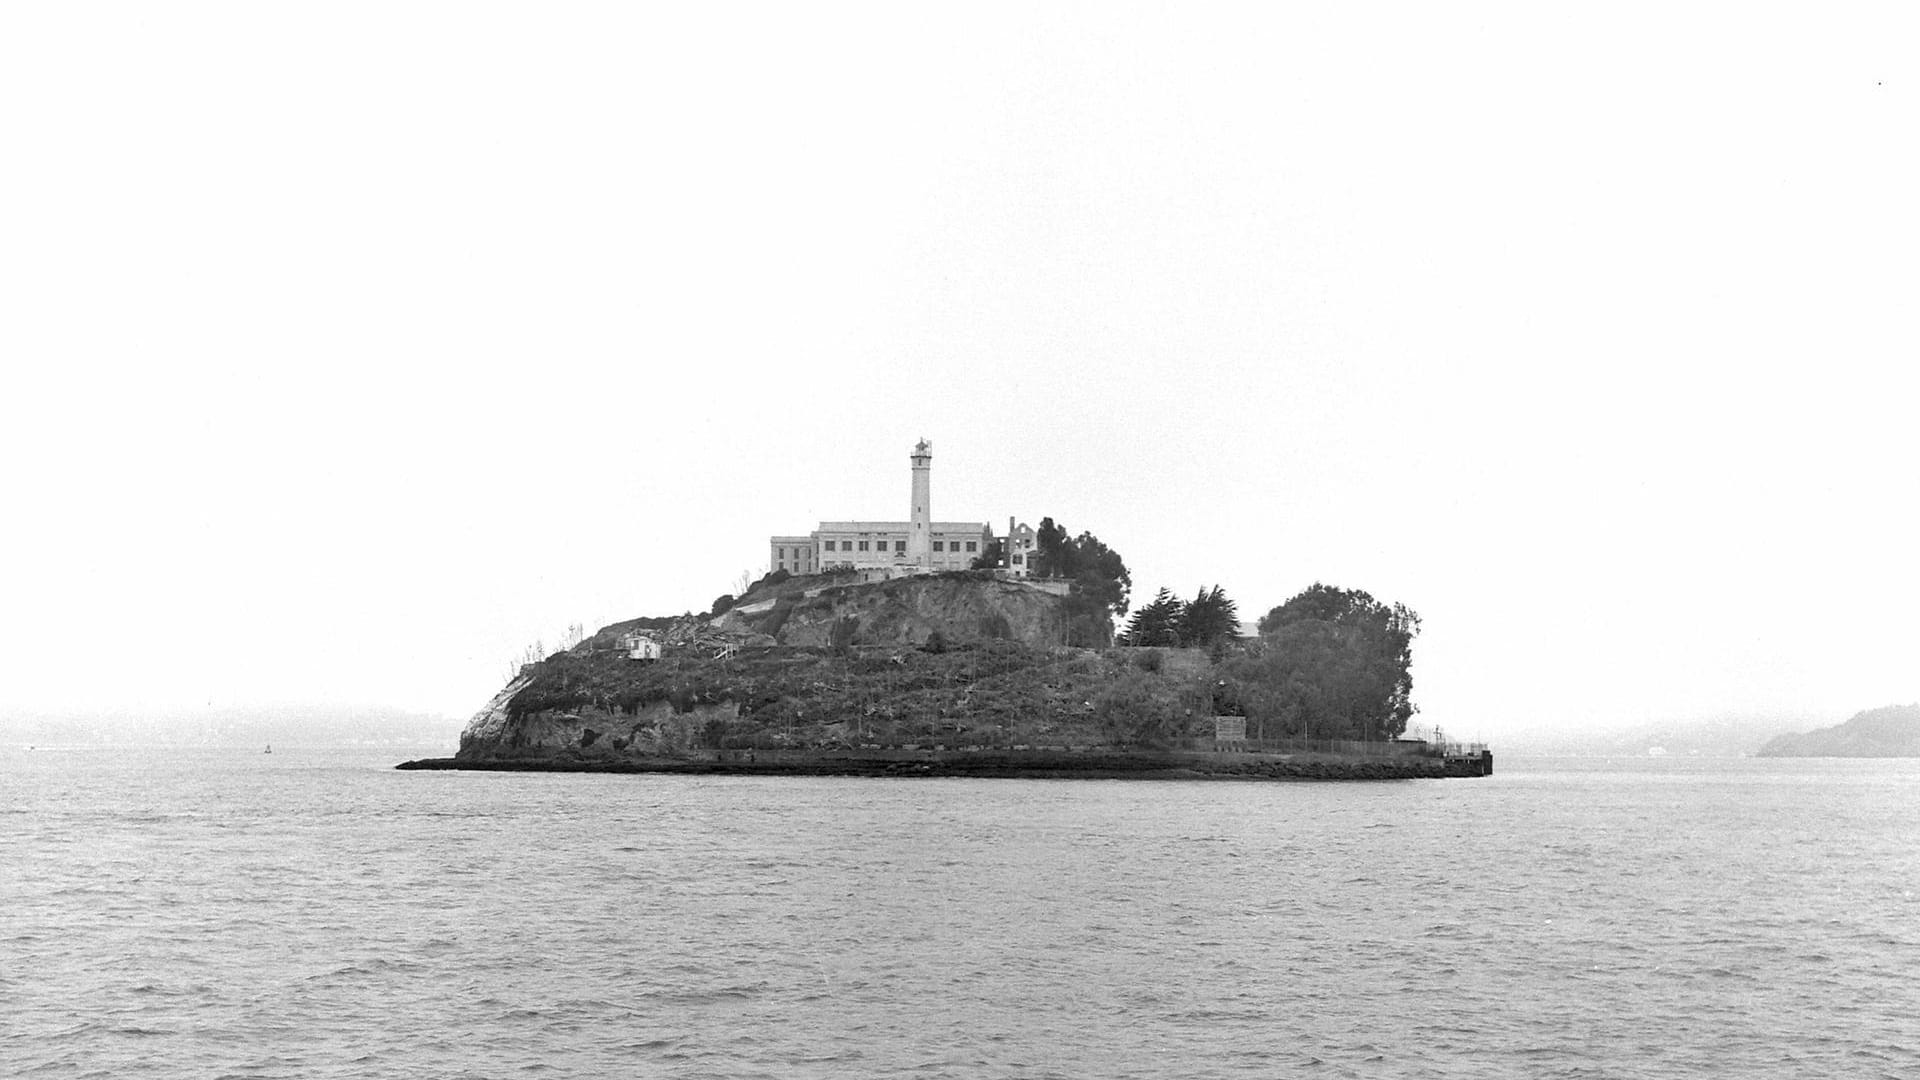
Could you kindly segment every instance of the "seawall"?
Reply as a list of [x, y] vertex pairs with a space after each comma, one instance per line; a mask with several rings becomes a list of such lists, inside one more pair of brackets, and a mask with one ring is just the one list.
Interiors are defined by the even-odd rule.
[[722, 775], [1144, 779], [1338, 780], [1393, 780], [1474, 777], [1492, 774], [1491, 754], [1455, 758], [1311, 754], [1303, 755], [1185, 752], [955, 750], [951, 751], [724, 751], [698, 757], [622, 758], [569, 754], [423, 759], [395, 766], [404, 770], [516, 771]]

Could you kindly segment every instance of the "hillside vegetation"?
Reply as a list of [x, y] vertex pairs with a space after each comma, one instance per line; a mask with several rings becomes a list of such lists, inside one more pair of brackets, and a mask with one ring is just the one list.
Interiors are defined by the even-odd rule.
[[[1169, 749], [1212, 738], [1214, 716], [1245, 716], [1250, 739], [1383, 742], [1400, 734], [1412, 712], [1405, 664], [1418, 616], [1360, 593], [1317, 585], [1270, 613], [1259, 641], [1196, 633], [1201, 621], [1183, 617], [1173, 627], [1205, 648], [1061, 644], [1091, 637], [1084, 597], [973, 571], [862, 583], [856, 575], [768, 576], [740, 597], [716, 601], [713, 614], [633, 620], [608, 626], [569, 649], [526, 666], [463, 733], [461, 756], [471, 760], [560, 754], [601, 759], [708, 756], [729, 751], [1066, 747]], [[643, 628], [666, 646], [659, 659], [631, 660], [622, 635]], [[1217, 587], [1191, 604], [1232, 608]]]
[[1042, 648], [1002, 640], [935, 651], [888, 646], [812, 647], [768, 646], [746, 649], [723, 661], [682, 654], [650, 662], [633, 662], [614, 652], [579, 651], [550, 657], [506, 703], [507, 725], [521, 749], [594, 748], [603, 753], [672, 753], [695, 749], [850, 748], [862, 746], [1011, 746], [1024, 744], [1151, 745], [1211, 733], [1212, 706], [1205, 667], [1170, 665], [1153, 651]]

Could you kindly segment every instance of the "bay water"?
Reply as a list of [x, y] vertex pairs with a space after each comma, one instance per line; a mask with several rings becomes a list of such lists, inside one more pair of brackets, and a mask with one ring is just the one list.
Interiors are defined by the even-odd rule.
[[394, 772], [406, 750], [256, 749], [0, 748], [0, 1075], [19, 1077], [1450, 1077], [1920, 1077], [1920, 761], [1502, 759], [1489, 779], [1363, 783], [780, 778]]

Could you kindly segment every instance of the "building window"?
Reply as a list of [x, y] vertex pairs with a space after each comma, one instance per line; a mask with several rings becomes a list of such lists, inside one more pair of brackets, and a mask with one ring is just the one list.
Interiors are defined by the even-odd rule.
[[936, 540], [932, 544], [932, 550], [936, 552], [943, 552], [945, 549], [944, 542]]
[[968, 552], [973, 552], [977, 551], [977, 541], [967, 541], [964, 549]]
[[1010, 558], [1013, 565], [1021, 565], [1023, 562], [1023, 556], [1019, 554], [1015, 554]]
[[861, 551], [867, 551], [869, 548], [869, 542], [864, 540], [858, 542], [858, 549]]
[[896, 553], [904, 553], [906, 549], [906, 542], [903, 540], [896, 540], [894, 543], [894, 549]]

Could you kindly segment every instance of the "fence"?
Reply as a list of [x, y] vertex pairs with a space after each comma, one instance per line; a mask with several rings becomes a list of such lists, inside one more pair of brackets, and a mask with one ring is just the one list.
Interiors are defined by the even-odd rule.
[[1174, 740], [1171, 749], [1277, 754], [1323, 753], [1354, 756], [1397, 757], [1411, 756], [1441, 758], [1477, 757], [1486, 749], [1484, 744], [1465, 744], [1448, 741], [1432, 742], [1421, 740], [1378, 741], [1366, 740], [1290, 737], [1274, 739], [1251, 738], [1227, 741], [1205, 738]]
[[819, 745], [799, 745], [774, 732], [749, 737], [726, 736], [720, 746], [694, 751], [700, 753], [720, 752], [723, 757], [756, 752], [764, 760], [807, 760], [824, 752], [852, 758], [915, 759], [935, 755], [988, 755], [1133, 754], [1178, 753], [1320, 754], [1387, 759], [1417, 757], [1448, 760], [1481, 757], [1486, 748], [1484, 744], [1436, 743], [1412, 740], [1396, 742], [1312, 738], [1252, 739], [1224, 742], [1209, 738], [1166, 739], [1131, 745], [1093, 744], [1005, 744], [982, 738], [929, 738], [920, 742], [884, 743], [850, 741]]

